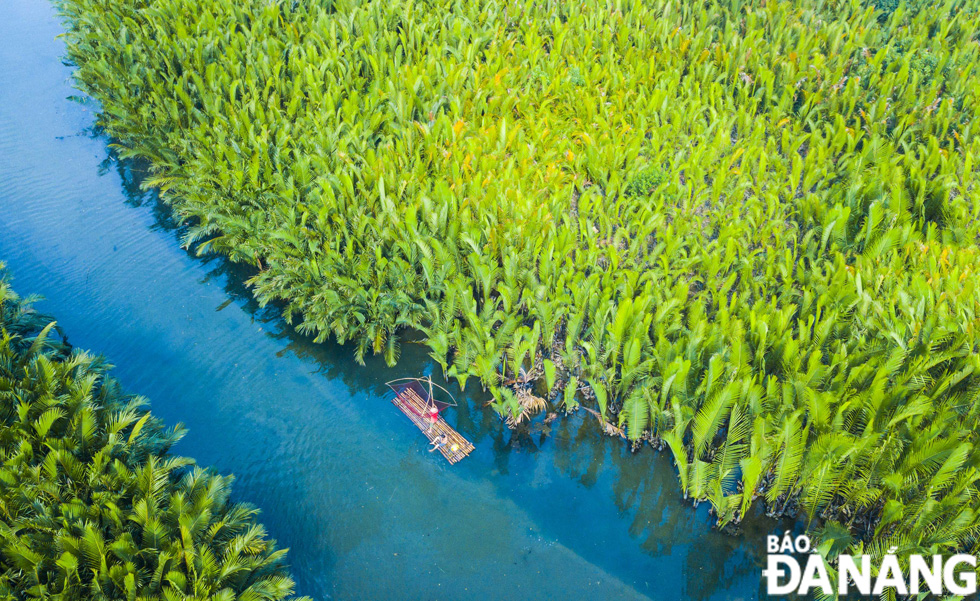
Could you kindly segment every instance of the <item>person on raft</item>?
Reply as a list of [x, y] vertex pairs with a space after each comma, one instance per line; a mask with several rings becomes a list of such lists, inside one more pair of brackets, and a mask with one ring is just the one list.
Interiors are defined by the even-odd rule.
[[438, 421], [439, 417], [439, 410], [433, 402], [428, 409], [428, 417], [430, 424], [426, 431], [430, 430]]
[[431, 441], [432, 448], [429, 449], [429, 452], [433, 452], [438, 449], [444, 446], [448, 443], [448, 438], [445, 434], [441, 434]]

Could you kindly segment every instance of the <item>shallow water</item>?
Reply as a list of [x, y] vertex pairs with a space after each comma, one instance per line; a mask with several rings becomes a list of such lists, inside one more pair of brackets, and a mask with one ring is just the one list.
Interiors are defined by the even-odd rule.
[[408, 344], [396, 370], [374, 360], [356, 366], [347, 347], [314, 344], [292, 332], [271, 310], [258, 310], [241, 283], [247, 275], [221, 259], [198, 259], [179, 247], [179, 234], [152, 197], [138, 191], [139, 172], [111, 157], [106, 139], [93, 131], [95, 105], [72, 88], [70, 68], [62, 64], [61, 26], [45, 0], [0, 0], [0, 211], [0, 259], [7, 262], [19, 292], [43, 294], [39, 309], [54, 314], [74, 345], [107, 355], [128, 390], [150, 397], [153, 411], [169, 423], [184, 422], [191, 431], [175, 450], [237, 477], [234, 498], [257, 505], [272, 536], [287, 548], [299, 593], [323, 599], [759, 599], [763, 537], [774, 525], [761, 519], [746, 525], [738, 538], [714, 532], [705, 504], [695, 510], [682, 500], [670, 460], [647, 449], [632, 456], [621, 442], [596, 435], [594, 420], [583, 414], [561, 419], [550, 432], [517, 437], [481, 406], [485, 398], [471, 383], [449, 420], [477, 446], [471, 457], [452, 467], [428, 451], [424, 438], [391, 403], [384, 381], [432, 370], [421, 349]]

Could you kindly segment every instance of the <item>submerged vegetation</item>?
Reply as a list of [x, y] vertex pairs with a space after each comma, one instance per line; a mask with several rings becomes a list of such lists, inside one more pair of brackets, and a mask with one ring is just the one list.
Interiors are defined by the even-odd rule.
[[977, 158], [978, 3], [803, 2], [474, 1], [59, 0], [69, 24], [68, 47], [81, 86], [102, 102], [101, 122], [125, 156], [148, 159], [156, 186], [189, 225], [187, 242], [257, 267], [251, 283], [260, 302], [277, 302], [304, 333], [351, 342], [359, 359], [372, 352], [397, 361], [401, 329], [420, 329], [434, 359], [463, 386], [474, 378], [493, 394], [493, 406], [515, 422], [549, 404], [571, 409], [583, 403], [631, 440], [670, 449], [688, 498], [710, 501], [721, 524], [737, 524], [756, 503], [773, 515], [804, 515], [831, 556], [854, 544], [876, 555], [895, 545], [901, 554], [977, 550], [980, 524], [980, 397]]
[[195, 467], [190, 459], [168, 455], [167, 449], [183, 435], [180, 427], [169, 430], [142, 408], [146, 399], [123, 394], [103, 361], [86, 353], [72, 350], [57, 333], [54, 323], [32, 309], [29, 300], [20, 299], [8, 286], [0, 263], [0, 508], [0, 596], [6, 599], [198, 599], [258, 601], [287, 599], [294, 585], [283, 565], [285, 550], [275, 550], [249, 506], [228, 502], [231, 479]]

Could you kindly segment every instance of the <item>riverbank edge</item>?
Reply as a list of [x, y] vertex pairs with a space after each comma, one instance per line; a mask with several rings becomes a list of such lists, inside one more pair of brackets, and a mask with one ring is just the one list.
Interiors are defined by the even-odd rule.
[[[275, 540], [268, 538], [255, 506], [231, 500], [233, 476], [223, 476], [190, 458], [172, 454], [170, 449], [187, 433], [180, 422], [170, 429], [148, 409], [148, 399], [125, 391], [111, 374], [112, 366], [102, 357], [74, 347], [52, 317], [33, 308], [42, 297], [20, 297], [11, 286], [13, 275], [0, 259], [0, 350], [13, 357], [20, 370], [3, 379], [11, 392], [43, 386], [66, 389], [54, 397], [17, 395], [18, 403], [1, 424], [7, 435], [21, 440], [17, 445], [8, 438], [4, 472], [14, 481], [4, 486], [3, 497], [35, 482], [15, 476], [20, 469], [37, 470], [47, 501], [57, 500], [49, 514], [37, 511], [45, 502], [42, 498], [25, 508], [19, 498], [4, 502], [6, 528], [0, 540], [4, 548], [0, 591], [15, 592], [30, 584], [33, 591], [62, 587], [62, 593], [84, 583], [82, 573], [92, 576], [86, 584], [106, 594], [139, 595], [185, 593], [184, 587], [213, 587], [210, 593], [255, 595], [268, 601], [313, 601], [308, 597], [293, 597], [295, 584], [286, 561], [287, 549], [277, 549]], [[180, 537], [164, 537], [173, 505], [191, 501], [198, 512], [192, 523], [179, 522]], [[101, 569], [79, 570], [79, 555], [91, 554], [90, 540], [102, 545]], [[154, 479], [150, 491], [142, 491], [134, 480], [149, 475]], [[208, 560], [227, 569], [219, 577], [209, 571]], [[39, 447], [17, 428], [44, 440]], [[75, 437], [82, 448], [71, 451], [68, 445]], [[173, 547], [183, 549], [184, 559], [172, 554]], [[204, 537], [200, 519], [211, 525]], [[24, 560], [34, 567], [22, 570]]]

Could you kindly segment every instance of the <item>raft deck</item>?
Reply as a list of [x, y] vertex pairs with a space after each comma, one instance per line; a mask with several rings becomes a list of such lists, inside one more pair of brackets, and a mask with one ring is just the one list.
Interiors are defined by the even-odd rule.
[[[411, 388], [404, 388], [391, 401], [426, 435], [430, 442], [441, 434], [445, 434], [448, 440], [447, 444], [438, 449], [451, 465], [466, 457], [475, 447], [447, 423], [440, 414], [438, 421], [429, 429], [430, 421], [426, 417], [427, 403]], [[458, 446], [455, 450], [451, 449], [454, 445]]]

